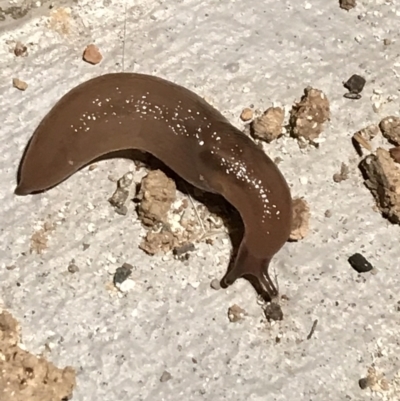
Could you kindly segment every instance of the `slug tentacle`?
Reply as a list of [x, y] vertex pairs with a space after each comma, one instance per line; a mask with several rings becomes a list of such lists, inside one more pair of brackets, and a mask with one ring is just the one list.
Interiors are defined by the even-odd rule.
[[233, 284], [238, 278], [245, 278], [252, 284], [255, 289], [266, 301], [270, 301], [279, 294], [275, 285], [272, 281], [268, 273], [268, 270], [270, 259], [266, 258], [257, 258], [249, 251], [246, 244], [246, 240], [243, 240], [240, 246], [232, 268], [227, 273], [222, 280], [223, 285], [227, 287]]

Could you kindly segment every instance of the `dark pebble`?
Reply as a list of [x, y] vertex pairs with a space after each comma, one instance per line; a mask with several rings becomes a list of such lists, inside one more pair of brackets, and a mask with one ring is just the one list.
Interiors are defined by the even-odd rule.
[[185, 254], [187, 253], [195, 250], [195, 247], [193, 243], [189, 242], [174, 248], [173, 250], [173, 254], [176, 256], [180, 257]]
[[119, 284], [120, 284], [126, 280], [131, 274], [133, 269], [133, 266], [127, 263], [124, 263], [121, 267], [117, 268], [115, 273], [114, 276], [114, 280], [113, 278], [114, 285]]
[[79, 271], [79, 267], [73, 262], [71, 262], [68, 266], [68, 271], [73, 274], [74, 273], [80, 272]]
[[360, 94], [363, 89], [366, 82], [366, 80], [362, 77], [356, 74], [353, 74], [348, 80], [348, 81], [343, 84], [345, 88], [349, 90], [351, 94]]
[[361, 389], [367, 389], [365, 388], [369, 387], [369, 379], [367, 378], [361, 378], [359, 381], [359, 385]]
[[283, 314], [280, 304], [270, 302], [264, 309], [264, 313], [268, 321], [274, 320], [275, 321], [283, 320]]
[[355, 254], [349, 257], [348, 261], [353, 268], [355, 270], [359, 273], [363, 273], [371, 271], [373, 268], [372, 264], [362, 255], [358, 253], [355, 253]]

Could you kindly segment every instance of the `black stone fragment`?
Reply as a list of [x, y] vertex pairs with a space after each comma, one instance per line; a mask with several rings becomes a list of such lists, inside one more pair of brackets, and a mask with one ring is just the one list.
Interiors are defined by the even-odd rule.
[[362, 378], [359, 380], [359, 384], [360, 388], [364, 390], [365, 389], [369, 386], [369, 382], [368, 378]]
[[115, 273], [114, 276], [113, 281], [114, 285], [120, 284], [124, 282], [131, 274], [133, 269], [133, 266], [125, 262], [122, 266], [117, 268]]
[[345, 82], [343, 84], [346, 89], [348, 89], [351, 94], [360, 94], [363, 89], [366, 82], [365, 78], [362, 77], [356, 74], [354, 74]]
[[353, 268], [355, 270], [359, 273], [363, 273], [371, 271], [373, 268], [372, 264], [362, 255], [358, 253], [356, 253], [349, 257], [348, 261]]
[[283, 320], [283, 312], [280, 305], [276, 303], [270, 302], [264, 309], [264, 313], [268, 321], [275, 320], [273, 321], [278, 321]]

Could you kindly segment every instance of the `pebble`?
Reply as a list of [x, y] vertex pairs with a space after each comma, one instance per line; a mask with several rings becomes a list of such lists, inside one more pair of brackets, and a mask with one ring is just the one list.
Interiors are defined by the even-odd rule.
[[99, 64], [103, 57], [102, 56], [99, 49], [96, 45], [92, 44], [89, 44], [85, 49], [82, 56], [83, 60], [93, 65]]
[[353, 99], [357, 100], [361, 98], [360, 92], [361, 93], [365, 85], [366, 81], [363, 77], [356, 74], [353, 74], [347, 81], [343, 83], [344, 87], [349, 90], [349, 93], [344, 94], [344, 97], [349, 99]]
[[234, 323], [239, 321], [243, 319], [245, 314], [246, 314], [246, 311], [237, 305], [235, 304], [229, 308], [228, 311], [228, 315], [229, 321]]
[[271, 302], [264, 308], [264, 312], [265, 316], [270, 323], [271, 320], [275, 321], [278, 321], [283, 320], [283, 312], [280, 305], [276, 303], [272, 302]]
[[360, 253], [356, 253], [349, 257], [348, 261], [353, 268], [355, 270], [359, 273], [363, 273], [371, 271], [373, 268], [372, 264], [362, 255]]
[[164, 371], [161, 376], [160, 378], [160, 382], [165, 382], [171, 379], [172, 377], [172, 376], [168, 371]]
[[125, 281], [126, 281], [131, 274], [133, 269], [133, 266], [125, 262], [122, 266], [117, 268], [113, 279], [114, 285], [119, 287], [120, 289], [120, 285]]
[[79, 271], [79, 268], [74, 262], [73, 260], [68, 266], [68, 272], [73, 273], [75, 273]]
[[215, 278], [216, 279], [213, 279], [210, 283], [210, 287], [215, 290], [217, 290], [221, 289], [221, 285], [219, 280]]

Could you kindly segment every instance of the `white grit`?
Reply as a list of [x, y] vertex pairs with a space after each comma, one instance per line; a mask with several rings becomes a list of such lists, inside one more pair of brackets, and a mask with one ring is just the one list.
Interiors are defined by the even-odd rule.
[[[295, 401], [400, 400], [399, 358], [400, 318], [400, 227], [391, 225], [374, 210], [374, 200], [364, 185], [357, 166], [359, 160], [349, 140], [354, 132], [388, 115], [399, 115], [400, 65], [400, 0], [357, 0], [357, 7], [349, 12], [340, 9], [337, 0], [235, 1], [79, 0], [51, 18], [48, 3], [40, 14], [9, 25], [0, 33], [1, 187], [1, 224], [0, 297], [3, 304], [21, 322], [24, 347], [39, 355], [48, 343], [52, 351], [45, 356], [60, 367], [71, 365], [78, 371], [73, 400], [84, 401], [166, 400]], [[109, 176], [119, 177], [134, 167], [129, 160], [100, 162], [95, 170], [85, 169], [45, 194], [23, 197], [13, 195], [17, 167], [25, 144], [44, 115], [65, 92], [88, 78], [121, 70], [154, 74], [185, 86], [205, 97], [241, 129], [240, 111], [251, 104], [262, 110], [277, 103], [289, 110], [308, 85], [324, 91], [331, 104], [331, 122], [325, 125], [320, 147], [300, 150], [297, 142], [286, 135], [265, 148], [270, 156], [283, 158], [280, 167], [291, 186], [293, 195], [304, 197], [311, 207], [310, 233], [304, 240], [286, 245], [273, 260], [271, 272], [276, 273], [281, 293], [290, 299], [282, 302], [284, 321], [268, 324], [251, 286], [241, 279], [225, 291], [210, 288], [211, 279], [223, 277], [229, 260], [230, 242], [219, 236], [212, 246], [202, 243], [186, 262], [175, 261], [171, 255], [149, 257], [137, 248], [144, 231], [131, 207], [128, 217], [117, 215], [107, 200], [116, 188]], [[126, 262], [136, 267], [129, 290], [122, 297], [110, 289], [114, 270]], [[358, 381], [374, 365], [389, 381], [389, 391], [360, 390]], [[55, 223], [55, 229], [49, 233], [48, 248], [40, 255], [29, 252], [31, 235], [49, 221]], [[364, 76], [368, 81], [359, 101], [345, 99], [342, 83], [355, 73]], [[361, 252], [376, 267], [376, 274], [357, 275], [346, 259], [355, 252]], [[95, 67], [80, 59], [84, 48], [94, 42], [105, 58]], [[228, 321], [227, 310], [235, 303], [248, 312], [237, 324]], [[350, 179], [336, 184], [332, 178], [343, 162], [350, 166]], [[16, 40], [28, 44], [29, 56], [16, 58], [11, 51]], [[11, 86], [15, 76], [29, 84], [25, 92]], [[73, 259], [80, 270], [73, 275], [66, 270]], [[311, 339], [306, 339], [316, 318], [318, 323]], [[173, 376], [167, 381], [159, 381], [165, 370]], [[389, 46], [382, 43], [385, 38], [393, 40]], [[372, 109], [380, 101], [378, 114]]]

